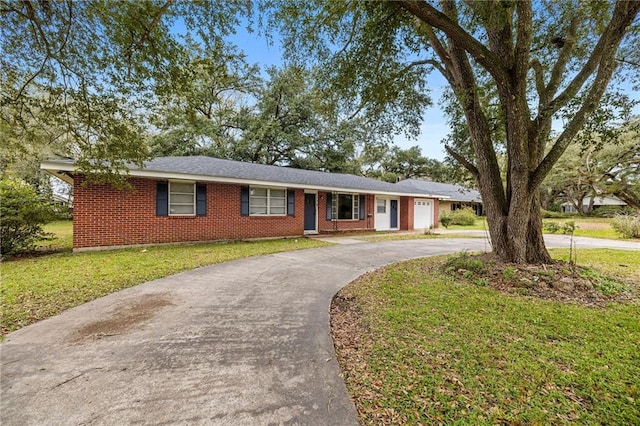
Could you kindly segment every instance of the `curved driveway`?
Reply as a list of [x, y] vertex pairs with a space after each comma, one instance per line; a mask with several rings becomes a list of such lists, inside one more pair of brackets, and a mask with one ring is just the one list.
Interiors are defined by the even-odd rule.
[[[10, 334], [1, 346], [1, 368], [0, 421], [1, 425], [48, 424], [195, 424], [252, 425], [283, 424], [342, 425], [357, 424], [357, 415], [340, 375], [329, 330], [329, 308], [332, 297], [340, 288], [365, 272], [399, 260], [466, 250], [483, 250], [487, 248], [483, 239], [423, 239], [342, 245], [244, 259], [201, 268], [139, 285], [66, 311], [62, 314]], [[640, 250], [640, 244], [576, 238], [578, 247], [604, 246]], [[567, 247], [568, 243], [560, 236], [550, 236], [547, 245]]]

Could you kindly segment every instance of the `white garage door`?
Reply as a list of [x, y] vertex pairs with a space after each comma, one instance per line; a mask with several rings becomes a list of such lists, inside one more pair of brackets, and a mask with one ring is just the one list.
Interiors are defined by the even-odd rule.
[[414, 199], [414, 229], [423, 229], [428, 228], [433, 225], [433, 201], [429, 199]]

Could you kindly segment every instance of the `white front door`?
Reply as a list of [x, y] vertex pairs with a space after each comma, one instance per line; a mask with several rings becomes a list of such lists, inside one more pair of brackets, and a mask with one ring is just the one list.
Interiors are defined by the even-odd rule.
[[390, 229], [390, 200], [386, 198], [376, 197], [375, 202], [375, 228], [377, 231], [388, 230]]
[[428, 229], [429, 227], [434, 225], [433, 220], [433, 200], [427, 199], [414, 199], [414, 229]]

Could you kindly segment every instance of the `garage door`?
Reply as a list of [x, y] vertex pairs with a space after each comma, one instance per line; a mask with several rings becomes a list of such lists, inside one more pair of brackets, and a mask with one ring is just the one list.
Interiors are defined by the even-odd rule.
[[428, 228], [433, 225], [433, 201], [429, 199], [414, 199], [414, 229], [423, 229]]

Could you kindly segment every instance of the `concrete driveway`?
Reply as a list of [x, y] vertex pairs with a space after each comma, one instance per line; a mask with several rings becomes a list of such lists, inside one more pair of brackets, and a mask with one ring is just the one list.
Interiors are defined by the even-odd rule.
[[[482, 239], [438, 239], [397, 241], [347, 244], [245, 259], [202, 268], [146, 283], [91, 302], [10, 334], [1, 346], [1, 365], [0, 424], [5, 425], [46, 424], [194, 424], [251, 425], [283, 424], [340, 425], [357, 424], [357, 415], [340, 375], [329, 330], [329, 306], [332, 297], [339, 289], [363, 273], [398, 260], [468, 250], [485, 250], [488, 244]], [[639, 250], [640, 245], [577, 238], [577, 247], [606, 246]], [[561, 236], [551, 236], [549, 246], [568, 246]]]

